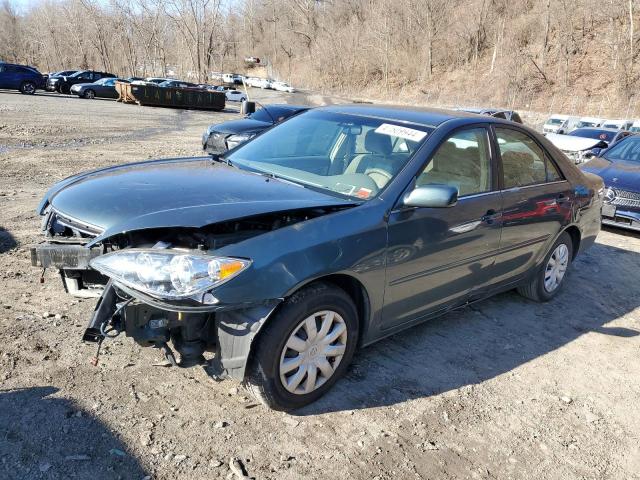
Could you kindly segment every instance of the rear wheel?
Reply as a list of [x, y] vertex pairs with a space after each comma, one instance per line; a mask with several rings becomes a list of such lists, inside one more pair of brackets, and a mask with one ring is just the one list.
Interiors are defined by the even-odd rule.
[[94, 99], [95, 97], [95, 93], [93, 90], [89, 89], [85, 91], [83, 96], [87, 99]]
[[571, 263], [573, 255], [573, 243], [569, 233], [563, 232], [547, 254], [543, 263], [529, 283], [518, 288], [518, 292], [525, 297], [538, 302], [542, 302], [549, 301], [558, 294], [561, 289], [566, 273]]
[[358, 327], [357, 312], [352, 300], [342, 289], [326, 283], [315, 283], [294, 294], [268, 323], [260, 334], [245, 380], [250, 391], [259, 401], [276, 410], [290, 410], [310, 404], [325, 394], [344, 373], [352, 359], [358, 341]]
[[20, 92], [23, 94], [31, 95], [35, 93], [36, 89], [36, 87], [35, 83], [28, 81], [21, 83], [20, 90]]

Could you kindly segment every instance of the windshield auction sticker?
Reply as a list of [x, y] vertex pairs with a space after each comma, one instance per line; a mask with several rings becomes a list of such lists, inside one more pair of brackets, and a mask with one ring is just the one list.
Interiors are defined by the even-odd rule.
[[406, 127], [383, 123], [375, 130], [376, 133], [399, 137], [405, 139], [417, 142], [421, 141], [428, 133], [422, 131]]

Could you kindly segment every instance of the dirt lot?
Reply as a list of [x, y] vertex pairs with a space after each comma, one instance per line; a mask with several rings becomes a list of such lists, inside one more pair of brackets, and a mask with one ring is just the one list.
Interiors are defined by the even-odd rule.
[[[161, 360], [157, 350], [141, 349], [124, 337], [105, 344], [99, 367], [89, 365], [95, 347], [79, 340], [96, 301], [67, 297], [55, 273], [47, 272], [43, 285], [30, 263], [28, 246], [41, 238], [35, 207], [49, 185], [75, 172], [100, 166], [149, 158], [200, 154], [200, 135], [208, 124], [238, 117], [234, 110], [222, 113], [168, 110], [42, 94], [32, 97], [0, 91], [0, 478], [93, 479], [123, 479], [228, 478], [230, 458], [239, 458], [249, 476], [261, 479], [335, 478], [366, 479], [430, 478], [615, 479], [640, 478], [640, 294], [640, 237], [612, 230], [601, 232], [597, 245], [575, 263], [563, 294], [547, 305], [533, 304], [511, 292], [461, 310], [360, 351], [351, 370], [330, 394], [313, 406], [290, 415], [270, 411], [252, 401], [231, 381], [215, 383], [201, 369], [179, 370], [153, 365]], [[265, 103], [279, 98], [274, 92], [259, 92]]]

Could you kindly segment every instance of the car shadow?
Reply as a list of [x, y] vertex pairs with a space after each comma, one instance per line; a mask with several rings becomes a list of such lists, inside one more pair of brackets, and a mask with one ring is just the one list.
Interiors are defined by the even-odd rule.
[[80, 478], [103, 479], [125, 478], [138, 479], [145, 477], [147, 473], [137, 459], [127, 452], [127, 448], [105, 424], [67, 399], [56, 396], [58, 389], [48, 386], [10, 390], [0, 390], [0, 450], [2, 458], [0, 465], [0, 479], [50, 478]]
[[0, 226], [0, 254], [4, 253], [16, 247], [17, 243], [13, 236], [6, 230]]
[[[640, 296], [631, 294], [628, 290], [640, 280], [640, 253], [600, 244], [596, 244], [578, 258], [567, 276], [562, 292], [551, 302], [540, 304], [525, 299], [514, 292], [508, 292], [450, 313], [390, 337], [357, 352], [349, 372], [320, 400], [292, 414], [301, 416], [356, 409], [395, 405], [411, 399], [431, 396], [479, 383], [510, 371], [528, 362], [555, 350], [589, 332], [618, 337], [622, 340], [640, 335], [638, 331], [607, 324], [640, 306]], [[581, 309], [574, 308], [579, 302]], [[616, 281], [626, 277], [624, 282]]]

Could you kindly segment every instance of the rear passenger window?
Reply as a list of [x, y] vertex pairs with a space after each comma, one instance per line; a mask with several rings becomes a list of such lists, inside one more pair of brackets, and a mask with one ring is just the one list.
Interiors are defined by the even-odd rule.
[[496, 134], [502, 162], [505, 189], [532, 185], [561, 180], [562, 178], [556, 166], [548, 158], [543, 150], [529, 135], [515, 130], [497, 127]]
[[418, 178], [416, 184], [418, 186], [429, 184], [444, 184], [457, 187], [459, 196], [470, 195], [490, 191], [491, 187], [491, 173], [487, 131], [483, 127], [456, 132], [441, 145]]

